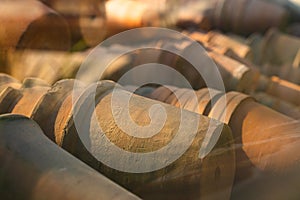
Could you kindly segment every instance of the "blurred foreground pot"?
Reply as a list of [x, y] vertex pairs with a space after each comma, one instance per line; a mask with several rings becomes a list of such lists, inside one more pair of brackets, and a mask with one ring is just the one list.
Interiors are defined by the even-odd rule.
[[121, 199], [140, 199], [95, 171], [63, 150], [58, 147], [43, 135], [42, 131], [34, 121], [20, 115], [0, 115], [0, 156], [1, 160], [0, 169], [0, 195], [1, 199], [27, 199], [33, 200], [46, 199], [53, 200], [62, 199], [70, 200]]

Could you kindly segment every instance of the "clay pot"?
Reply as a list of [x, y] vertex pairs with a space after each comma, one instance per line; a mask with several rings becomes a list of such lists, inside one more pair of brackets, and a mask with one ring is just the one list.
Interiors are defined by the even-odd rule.
[[13, 48], [22, 48], [44, 49], [67, 50], [70, 48], [70, 33], [66, 21], [58, 14], [40, 2], [32, 0], [25, 1], [19, 0], [9, 1], [3, 0], [1, 1], [0, 16], [0, 22], [2, 25], [2, 30], [0, 33], [0, 46], [2, 49]]

